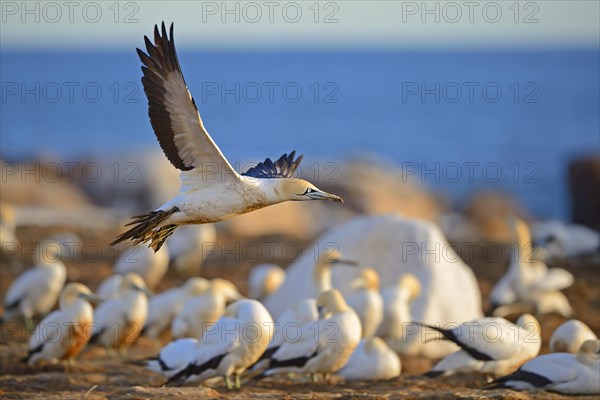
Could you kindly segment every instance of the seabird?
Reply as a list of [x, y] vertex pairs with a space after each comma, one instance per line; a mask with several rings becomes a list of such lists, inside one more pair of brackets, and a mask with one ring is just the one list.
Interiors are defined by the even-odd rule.
[[302, 326], [299, 339], [292, 341], [286, 341], [268, 358], [269, 362], [268, 367], [258, 378], [286, 372], [290, 373], [309, 374], [314, 378], [316, 374], [329, 374], [335, 372], [344, 366], [359, 343], [361, 336], [361, 328], [360, 321], [355, 311], [348, 306], [340, 292], [334, 288], [323, 293], [318, 297], [317, 304], [319, 311], [319, 320]]
[[379, 277], [376, 271], [370, 268], [362, 268], [358, 277], [353, 280], [350, 285], [356, 292], [345, 297], [348, 304], [358, 314], [362, 327], [362, 338], [368, 338], [374, 336], [383, 318], [383, 309], [384, 307], [382, 298], [379, 292]]
[[367, 339], [362, 339], [346, 364], [337, 374], [343, 377], [347, 380], [388, 380], [399, 376], [401, 372], [401, 363], [397, 354], [391, 349], [386, 344], [380, 337], [372, 337]]
[[150, 298], [148, 308], [148, 314], [142, 334], [153, 339], [159, 339], [162, 334], [170, 329], [173, 320], [182, 309], [187, 300], [204, 293], [210, 288], [210, 282], [204, 278], [196, 277], [191, 277], [182, 286], [175, 288], [169, 289]]
[[110, 355], [114, 354], [112, 349], [118, 349], [123, 357], [127, 354], [125, 349], [137, 339], [145, 323], [148, 310], [148, 297], [152, 294], [147, 288], [143, 279], [135, 273], [129, 273], [123, 276], [119, 298], [103, 301], [94, 311], [94, 332], [89, 344], [97, 343], [102, 344]]
[[518, 390], [544, 390], [573, 395], [600, 394], [600, 340], [587, 340], [582, 344], [576, 355], [569, 353], [554, 353], [542, 355], [526, 363], [516, 371], [508, 375], [495, 380], [487, 389], [502, 388], [510, 388]]
[[168, 378], [169, 378], [185, 368], [189, 363], [191, 358], [195, 351], [198, 344], [198, 340], [194, 338], [181, 338], [173, 341], [164, 346], [157, 357], [145, 360], [148, 369], [161, 374]]
[[241, 388], [240, 375], [250, 366], [255, 363], [267, 347], [273, 333], [273, 322], [271, 316], [263, 305], [255, 300], [243, 299], [229, 305], [224, 314], [204, 335], [200, 341], [186, 366], [173, 375], [166, 384], [183, 384], [191, 382], [201, 382], [207, 379], [219, 376], [224, 377], [227, 388]]
[[40, 259], [38, 264], [19, 275], [8, 289], [4, 302], [4, 314], [0, 319], [0, 323], [5, 322], [20, 316], [24, 318], [27, 329], [33, 329], [33, 317], [46, 315], [55, 305], [65, 284], [67, 273], [66, 267], [59, 259], [59, 248], [53, 243], [41, 243], [36, 248], [36, 259]]
[[534, 307], [537, 314], [556, 312], [566, 317], [572, 314], [572, 310], [566, 297], [559, 291], [572, 285], [574, 279], [571, 273], [561, 268], [548, 268], [544, 262], [535, 259], [530, 231], [526, 223], [520, 219], [512, 218], [509, 221], [518, 241], [513, 249], [512, 261], [505, 275], [497, 282], [490, 295], [491, 304], [495, 307], [494, 316], [503, 316], [515, 312], [521, 305]]
[[303, 156], [295, 157], [295, 151], [283, 155], [273, 163], [269, 158], [239, 175], [224, 156], [205, 128], [195, 102], [187, 88], [175, 50], [172, 24], [168, 35], [163, 21], [161, 32], [155, 25], [153, 42], [145, 36], [146, 53], [137, 48], [138, 54], [142, 62], [142, 83], [148, 99], [150, 121], [160, 144], [166, 156], [173, 165], [181, 171], [181, 189], [179, 195], [164, 204], [156, 210], [134, 217], [132, 223], [133, 227], [116, 238], [112, 245], [130, 239], [136, 244], [149, 242], [156, 252], [179, 225], [211, 223], [224, 220], [271, 205], [290, 200], [325, 200], [343, 202], [339, 196], [327, 193], [307, 181], [293, 177]]
[[319, 257], [313, 268], [312, 278], [314, 287], [313, 293], [306, 296], [307, 297], [312, 297], [316, 298], [323, 292], [332, 289], [332, 267], [339, 264], [353, 267], [357, 267], [358, 263], [354, 261], [344, 259], [342, 254], [339, 250], [329, 249], [322, 252]]
[[87, 344], [92, 334], [93, 314], [93, 309], [88, 301], [100, 301], [98, 297], [93, 295], [89, 288], [79, 283], [68, 283], [61, 293], [59, 302], [60, 308], [46, 316], [40, 323], [31, 337], [29, 343], [29, 351], [27, 356], [23, 361], [32, 366], [43, 360], [53, 363], [66, 359], [70, 365]]
[[210, 286], [206, 292], [198, 296], [192, 297], [188, 299], [172, 321], [171, 330], [174, 338], [194, 337], [200, 339], [206, 330], [211, 326], [222, 316], [225, 311], [227, 303], [242, 299], [241, 295], [232, 283], [224, 279], [217, 278], [210, 281]]
[[597, 339], [596, 335], [593, 332], [587, 325], [580, 321], [575, 319], [567, 321], [555, 329], [550, 339], [550, 344], [549, 344], [551, 352], [558, 352], [577, 353], [583, 342]]
[[138, 246], [136, 245], [129, 248], [120, 255], [115, 264], [114, 269], [115, 273], [120, 274], [125, 274], [131, 272], [138, 274], [143, 278], [148, 288], [154, 289], [162, 279], [168, 270], [169, 262], [169, 252], [166, 246], [162, 247], [159, 251], [154, 252], [149, 248], [145, 246]]
[[510, 373], [538, 354], [542, 343], [540, 326], [537, 320], [531, 314], [524, 314], [514, 324], [502, 318], [490, 317], [466, 322], [453, 329], [445, 329], [433, 326], [422, 324], [421, 325], [441, 333], [444, 339], [457, 344], [461, 349], [449, 355], [434, 366], [432, 370], [424, 375], [434, 377], [441, 375], [448, 375], [458, 372], [477, 372], [499, 376]]
[[406, 342], [405, 332], [406, 328], [413, 320], [411, 310], [411, 306], [414, 300], [420, 295], [421, 291], [420, 281], [412, 274], [403, 274], [398, 280], [396, 284], [383, 289], [381, 293], [384, 305], [383, 320], [377, 331], [377, 335], [386, 341], [388, 345], [397, 351], [401, 348], [402, 343]]
[[286, 275], [284, 270], [276, 264], [260, 264], [251, 269], [248, 279], [248, 287], [249, 297], [254, 299], [263, 300], [271, 294], [278, 290], [285, 280]]

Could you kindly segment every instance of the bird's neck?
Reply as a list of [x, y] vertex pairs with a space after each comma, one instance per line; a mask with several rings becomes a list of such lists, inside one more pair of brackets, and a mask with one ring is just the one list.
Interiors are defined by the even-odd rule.
[[331, 289], [331, 267], [324, 263], [320, 262], [315, 265], [313, 275], [313, 281], [319, 293]]
[[269, 179], [264, 179], [252, 178], [251, 184], [255, 186], [259, 191], [265, 195], [267, 204], [271, 205], [274, 204], [280, 203], [287, 200], [283, 192], [280, 179], [275, 178]]

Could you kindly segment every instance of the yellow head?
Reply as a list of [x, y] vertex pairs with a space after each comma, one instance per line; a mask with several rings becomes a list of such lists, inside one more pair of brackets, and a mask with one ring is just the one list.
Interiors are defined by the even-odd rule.
[[121, 283], [121, 289], [122, 293], [129, 291], [140, 291], [144, 293], [148, 296], [152, 296], [154, 294], [147, 287], [145, 282], [143, 278], [139, 275], [135, 273], [128, 273], [123, 276]]
[[577, 355], [577, 359], [581, 362], [588, 365], [600, 361], [600, 342], [599, 338], [594, 340], [588, 340], [582, 343], [578, 351]]
[[281, 201], [296, 201], [319, 200], [325, 200], [337, 202], [343, 202], [342, 198], [336, 195], [328, 193], [319, 189], [314, 185], [306, 180], [293, 178], [279, 178], [274, 180], [274, 190]]
[[420, 296], [421, 292], [421, 285], [419, 279], [413, 274], [408, 273], [403, 275], [399, 278], [398, 285], [399, 289], [407, 292], [409, 297], [408, 296], [409, 301], [413, 301]]
[[377, 291], [379, 290], [379, 276], [375, 270], [371, 268], [365, 268], [361, 269], [358, 277], [353, 280], [350, 284], [353, 289], [358, 289], [358, 288]]
[[102, 300], [93, 294], [91, 290], [86, 286], [82, 284], [78, 283], [68, 283], [64, 288], [60, 295], [59, 304], [61, 309], [66, 307], [71, 304], [78, 299], [82, 299], [88, 301], [99, 302]]
[[321, 293], [317, 300], [317, 307], [319, 311], [319, 316], [322, 318], [324, 315], [331, 314], [333, 315], [347, 310], [348, 308], [347, 304], [339, 291], [335, 289], [331, 289]]

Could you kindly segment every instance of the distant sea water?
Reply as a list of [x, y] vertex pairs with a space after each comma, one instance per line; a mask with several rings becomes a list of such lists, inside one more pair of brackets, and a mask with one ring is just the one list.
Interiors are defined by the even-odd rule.
[[[190, 52], [180, 48], [179, 55], [185, 76], [207, 127], [225, 154], [232, 160], [258, 160], [295, 149], [307, 155], [307, 162], [334, 160], [356, 155], [377, 154], [405, 169], [406, 176], [423, 181], [429, 188], [447, 194], [458, 208], [471, 193], [484, 188], [512, 193], [534, 216], [568, 218], [567, 164], [573, 157], [600, 152], [600, 63], [598, 50], [578, 51], [413, 52]], [[140, 63], [134, 51], [123, 53], [0, 53], [1, 94], [1, 158], [11, 160], [50, 154], [64, 160], [76, 160], [90, 156], [116, 157], [119, 153], [158, 148], [146, 115], [146, 100], [140, 85]]]

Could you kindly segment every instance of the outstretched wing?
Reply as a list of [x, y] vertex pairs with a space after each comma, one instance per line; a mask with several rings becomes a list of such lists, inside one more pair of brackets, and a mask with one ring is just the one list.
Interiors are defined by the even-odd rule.
[[173, 23], [168, 36], [163, 21], [161, 33], [156, 25], [154, 31], [154, 44], [145, 36], [145, 42], [147, 54], [138, 48], [137, 52], [143, 64], [142, 69], [143, 73], [142, 82], [148, 100], [149, 108], [148, 112], [153, 129], [166, 156], [175, 167], [183, 171], [189, 171], [203, 176], [203, 182], [220, 179], [224, 174], [238, 176], [235, 172], [205, 128], [195, 103], [187, 87], [180, 67], [175, 48], [173, 36]]
[[269, 158], [244, 172], [242, 175], [251, 177], [264, 179], [269, 178], [290, 178], [294, 174], [300, 163], [303, 157], [301, 154], [296, 160], [294, 160], [295, 154], [295, 150], [288, 155], [287, 153], [281, 156], [278, 160], [274, 162]]

